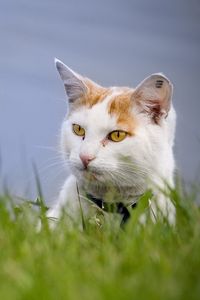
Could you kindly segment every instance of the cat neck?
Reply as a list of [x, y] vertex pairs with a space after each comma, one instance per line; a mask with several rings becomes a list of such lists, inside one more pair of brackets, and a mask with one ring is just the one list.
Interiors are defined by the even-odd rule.
[[129, 186], [115, 186], [111, 183], [107, 182], [107, 183], [94, 180], [93, 181], [84, 179], [79, 179], [77, 181], [81, 194], [86, 195], [86, 194], [90, 194], [94, 197], [103, 199], [104, 202], [108, 202], [112, 203], [121, 202], [127, 205], [132, 205], [132, 204], [137, 202], [137, 201], [145, 191], [146, 189], [146, 185], [139, 189], [134, 186], [135, 185]]

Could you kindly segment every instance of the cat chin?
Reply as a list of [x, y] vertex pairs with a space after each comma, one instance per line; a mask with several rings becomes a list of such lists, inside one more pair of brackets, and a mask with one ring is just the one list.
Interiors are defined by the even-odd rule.
[[137, 183], [124, 181], [114, 182], [104, 174], [102, 173], [96, 173], [92, 171], [88, 170], [76, 170], [78, 169], [74, 170], [73, 174], [76, 178], [78, 183], [87, 190], [88, 189], [92, 188], [96, 189], [97, 187], [98, 193], [100, 189], [103, 193], [105, 192], [112, 191], [126, 197], [133, 196], [140, 194], [143, 194], [146, 188], [146, 184], [145, 181], [139, 184]]
[[87, 181], [93, 183], [91, 182], [104, 181], [106, 180], [103, 180], [104, 176], [103, 174], [96, 170], [90, 170], [82, 168], [73, 168], [72, 171], [73, 175], [77, 178], [78, 181]]
[[81, 173], [81, 177], [89, 181], [90, 182], [96, 181], [100, 180], [100, 179], [102, 176], [103, 175], [98, 173], [85, 170], [82, 170]]

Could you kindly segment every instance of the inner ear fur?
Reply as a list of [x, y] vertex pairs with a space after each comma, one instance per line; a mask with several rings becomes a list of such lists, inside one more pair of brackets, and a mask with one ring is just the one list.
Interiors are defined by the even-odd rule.
[[139, 112], [148, 114], [151, 119], [155, 124], [159, 124], [161, 119], [167, 117], [169, 111], [171, 106], [173, 87], [171, 82], [166, 76], [161, 73], [157, 73], [149, 76], [137, 86], [133, 94], [134, 101], [136, 102]]
[[87, 86], [85, 83], [84, 77], [83, 77], [75, 72], [58, 59], [55, 59], [55, 64], [57, 69], [64, 84], [65, 90], [68, 97], [69, 103], [73, 103], [75, 100], [79, 99], [84, 96], [87, 92]]

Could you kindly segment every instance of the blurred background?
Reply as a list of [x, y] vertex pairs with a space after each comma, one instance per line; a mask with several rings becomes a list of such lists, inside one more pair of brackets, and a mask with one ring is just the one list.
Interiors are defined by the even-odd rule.
[[174, 105], [178, 113], [175, 152], [178, 170], [186, 181], [199, 180], [200, 170], [200, 93], [199, 89], [200, 85], [200, 0], [170, 0], [166, 1], [154, 0], [103, 0], [99, 1], [91, 0], [41, 0], [0, 0], [0, 177], [2, 190], [7, 188], [15, 195], [33, 198], [36, 194], [34, 175], [32, 164], [36, 163], [46, 201], [50, 202], [54, 199], [66, 175], [57, 151], [59, 136], [60, 125], [66, 113], [65, 93], [61, 82], [55, 69], [53, 60], [55, 56], [62, 60], [73, 69], [105, 86], [114, 85], [128, 85], [133, 87], [151, 73], [162, 71], [174, 82]]

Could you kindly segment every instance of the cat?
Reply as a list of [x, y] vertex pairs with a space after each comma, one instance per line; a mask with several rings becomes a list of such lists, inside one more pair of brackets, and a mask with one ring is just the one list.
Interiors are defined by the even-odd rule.
[[170, 224], [174, 224], [176, 211], [174, 206], [168, 197], [163, 194], [161, 190], [167, 185], [174, 187], [174, 174], [175, 162], [173, 152], [176, 118], [176, 114], [172, 104], [172, 98], [173, 86], [169, 79], [161, 73], [152, 74], [141, 82], [135, 89], [127, 87], [112, 87], [106, 88], [75, 72], [59, 60], [55, 58], [55, 64], [64, 85], [68, 100], [68, 113], [62, 125], [61, 134], [61, 148], [66, 164], [70, 166], [71, 175], [67, 178], [56, 202], [47, 214], [50, 219], [59, 218], [64, 207], [71, 216], [80, 215], [80, 204], [85, 215], [92, 205], [103, 209], [105, 204], [112, 203], [121, 204], [122, 208], [118, 207], [118, 212], [125, 211], [136, 203], [142, 194], [150, 188], [153, 192], [155, 200], [150, 202], [154, 217], [157, 213], [158, 209], [168, 220]]

